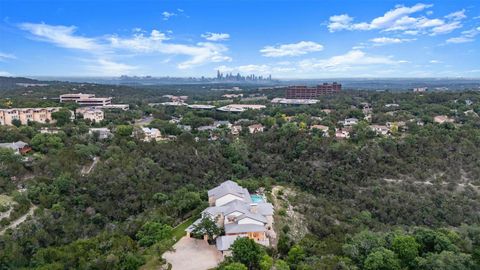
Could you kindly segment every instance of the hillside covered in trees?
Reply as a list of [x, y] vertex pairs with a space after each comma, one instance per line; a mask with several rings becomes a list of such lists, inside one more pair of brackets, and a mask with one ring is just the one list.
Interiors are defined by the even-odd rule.
[[[34, 214], [16, 228], [0, 235], [0, 269], [140, 269], [171, 247], [176, 238], [175, 226], [198, 215], [207, 205], [207, 190], [228, 179], [235, 180], [252, 191], [264, 186], [270, 195], [291, 203], [293, 210], [303, 217], [304, 233], [299, 236], [288, 223], [289, 216], [277, 210], [279, 242], [276, 248], [264, 249], [249, 243], [239, 243], [232, 257], [220, 265], [220, 269], [480, 269], [480, 117], [480, 94], [476, 92], [442, 92], [425, 94], [354, 91], [331, 97], [325, 97], [316, 105], [295, 107], [269, 106], [263, 111], [248, 111], [238, 114], [209, 111], [193, 111], [183, 107], [150, 107], [137, 88], [138, 101], [122, 96], [115, 97], [130, 103], [131, 111], [110, 111], [102, 123], [91, 123], [80, 118], [57, 127], [60, 131], [54, 134], [39, 133], [40, 128], [53, 126], [34, 124], [17, 127], [0, 126], [0, 143], [22, 140], [30, 144], [34, 151], [24, 158], [0, 148], [0, 193], [11, 196], [16, 203], [11, 219], [1, 219], [0, 230], [35, 206]], [[244, 131], [237, 137], [224, 128], [215, 131], [215, 141], [210, 133], [182, 130], [168, 121], [181, 117], [181, 124], [197, 127], [221, 120], [235, 121], [244, 119], [265, 125], [265, 132], [250, 134]], [[159, 128], [163, 134], [176, 135], [175, 141], [145, 142], [132, 135], [135, 119], [145, 116], [154, 117], [149, 126]], [[370, 130], [361, 108], [365, 101], [373, 106], [372, 123], [406, 121], [406, 130], [381, 137]], [[307, 128], [316, 123], [336, 129], [339, 121], [348, 117], [356, 117], [362, 120], [352, 130], [348, 139], [325, 136]], [[89, 127], [109, 127], [115, 135], [105, 141], [88, 132]], [[434, 123], [433, 117], [440, 114], [455, 118], [455, 123]], [[11, 98], [17, 104], [31, 104], [36, 98], [29, 96]], [[93, 156], [100, 160], [89, 174], [82, 173], [82, 168], [91, 165]], [[273, 194], [273, 187], [293, 191]], [[279, 94], [267, 89], [264, 94], [270, 98]], [[209, 99], [222, 95], [208, 91]], [[384, 106], [391, 103], [400, 105], [394, 109]], [[244, 250], [260, 249], [253, 255]], [[253, 89], [246, 93], [260, 94], [259, 90]], [[467, 98], [474, 104], [465, 105]]]

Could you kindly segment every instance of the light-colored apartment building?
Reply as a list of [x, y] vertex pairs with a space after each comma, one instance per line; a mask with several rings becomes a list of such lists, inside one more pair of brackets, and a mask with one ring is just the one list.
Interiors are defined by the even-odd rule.
[[0, 109], [0, 125], [13, 125], [13, 120], [19, 120], [22, 125], [27, 125], [29, 121], [31, 122], [46, 123], [53, 123], [54, 121], [52, 118], [52, 113], [60, 110], [60, 107], [49, 107], [47, 108], [18, 108], [4, 109]]
[[85, 107], [83, 108], [78, 108], [76, 111], [77, 115], [80, 114], [83, 116], [83, 119], [87, 119], [93, 122], [97, 122], [97, 123], [103, 120], [104, 120], [104, 113], [102, 110], [94, 108], [89, 107]]

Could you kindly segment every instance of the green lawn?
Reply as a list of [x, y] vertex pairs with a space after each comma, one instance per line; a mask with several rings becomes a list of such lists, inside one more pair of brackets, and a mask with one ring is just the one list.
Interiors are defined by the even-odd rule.
[[180, 240], [182, 237], [186, 235], [185, 229], [193, 223], [197, 218], [196, 216], [193, 216], [191, 217], [180, 224], [173, 229], [173, 236], [174, 236], [176, 241]]
[[[153, 270], [160, 269], [163, 264], [162, 262], [161, 255], [160, 255], [155, 251], [153, 246], [147, 249], [146, 249], [144, 253], [146, 258], [146, 263], [139, 269], [144, 270]], [[174, 228], [172, 233], [173, 237], [176, 241], [172, 242], [172, 246], [177, 242], [184, 236], [186, 235], [185, 229], [192, 224], [197, 218], [197, 216], [192, 216]]]

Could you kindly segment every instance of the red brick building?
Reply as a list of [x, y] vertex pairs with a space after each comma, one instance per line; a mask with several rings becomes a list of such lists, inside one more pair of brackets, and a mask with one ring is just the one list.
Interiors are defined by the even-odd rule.
[[341, 84], [334, 82], [331, 84], [325, 83], [321, 85], [313, 86], [315, 87], [299, 86], [290, 86], [286, 89], [286, 93], [285, 97], [288, 99], [314, 99], [322, 95], [335, 94], [341, 92], [341, 88], [342, 88]]

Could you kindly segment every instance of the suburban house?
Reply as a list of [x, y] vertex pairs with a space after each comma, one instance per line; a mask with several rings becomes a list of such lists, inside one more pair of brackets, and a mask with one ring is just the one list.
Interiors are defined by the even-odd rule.
[[447, 117], [449, 116], [443, 115], [439, 115], [434, 117], [434, 122], [441, 124], [444, 123], [453, 123], [454, 121], [454, 119]]
[[0, 143], [0, 148], [10, 149], [14, 151], [15, 154], [21, 154], [23, 155], [31, 151], [32, 149], [28, 144], [22, 141], [16, 141], [18, 142], [8, 143]]
[[231, 129], [231, 134], [234, 135], [239, 135], [242, 130], [242, 126], [240, 125], [233, 125]]
[[386, 126], [382, 125], [370, 125], [370, 128], [378, 135], [388, 135], [390, 132], [390, 128]]
[[151, 128], [143, 127], [142, 130], [144, 136], [143, 141], [149, 142], [150, 141], [158, 141], [162, 139], [160, 130], [159, 130], [155, 128]]
[[402, 121], [399, 121], [395, 122], [386, 122], [386, 127], [388, 127], [392, 132], [392, 129], [396, 128], [399, 131], [403, 131], [407, 129], [406, 122]]
[[345, 139], [350, 137], [350, 131], [347, 129], [344, 128], [340, 129], [336, 129], [335, 137], [339, 139]]
[[113, 135], [109, 129], [107, 128], [90, 128], [89, 130], [89, 134], [91, 135], [98, 134], [98, 138], [104, 140], [102, 139], [107, 139], [113, 136]]
[[214, 121], [214, 124], [213, 125], [218, 128], [224, 126], [222, 127], [226, 127], [230, 129], [232, 126], [232, 124], [228, 121]]
[[310, 131], [311, 129], [312, 131], [316, 129], [321, 131], [322, 132], [324, 136], [328, 136], [329, 127], [328, 126], [320, 125], [313, 125], [310, 127]]
[[264, 130], [264, 126], [260, 124], [256, 124], [248, 126], [249, 132], [251, 134], [257, 133], [259, 132], [263, 132]]
[[83, 119], [92, 121], [97, 123], [102, 121], [103, 119], [104, 121], [104, 113], [102, 110], [94, 108], [86, 107], [81, 107], [83, 108], [78, 108], [76, 111], [77, 115], [82, 115], [83, 117]]
[[358, 124], [358, 119], [356, 118], [347, 118], [342, 122], [344, 126], [350, 126]]
[[270, 240], [277, 237], [273, 229], [273, 219], [274, 209], [272, 204], [266, 202], [264, 196], [260, 195], [251, 195], [247, 189], [240, 186], [234, 182], [229, 180], [208, 191], [209, 207], [202, 212], [202, 217], [192, 225], [186, 229], [188, 237], [193, 230], [196, 224], [200, 223], [202, 218], [209, 218], [216, 222], [217, 226], [224, 229], [225, 234], [216, 237], [216, 248], [225, 255], [229, 255], [229, 248], [238, 237], [247, 237], [262, 245], [269, 246]]

